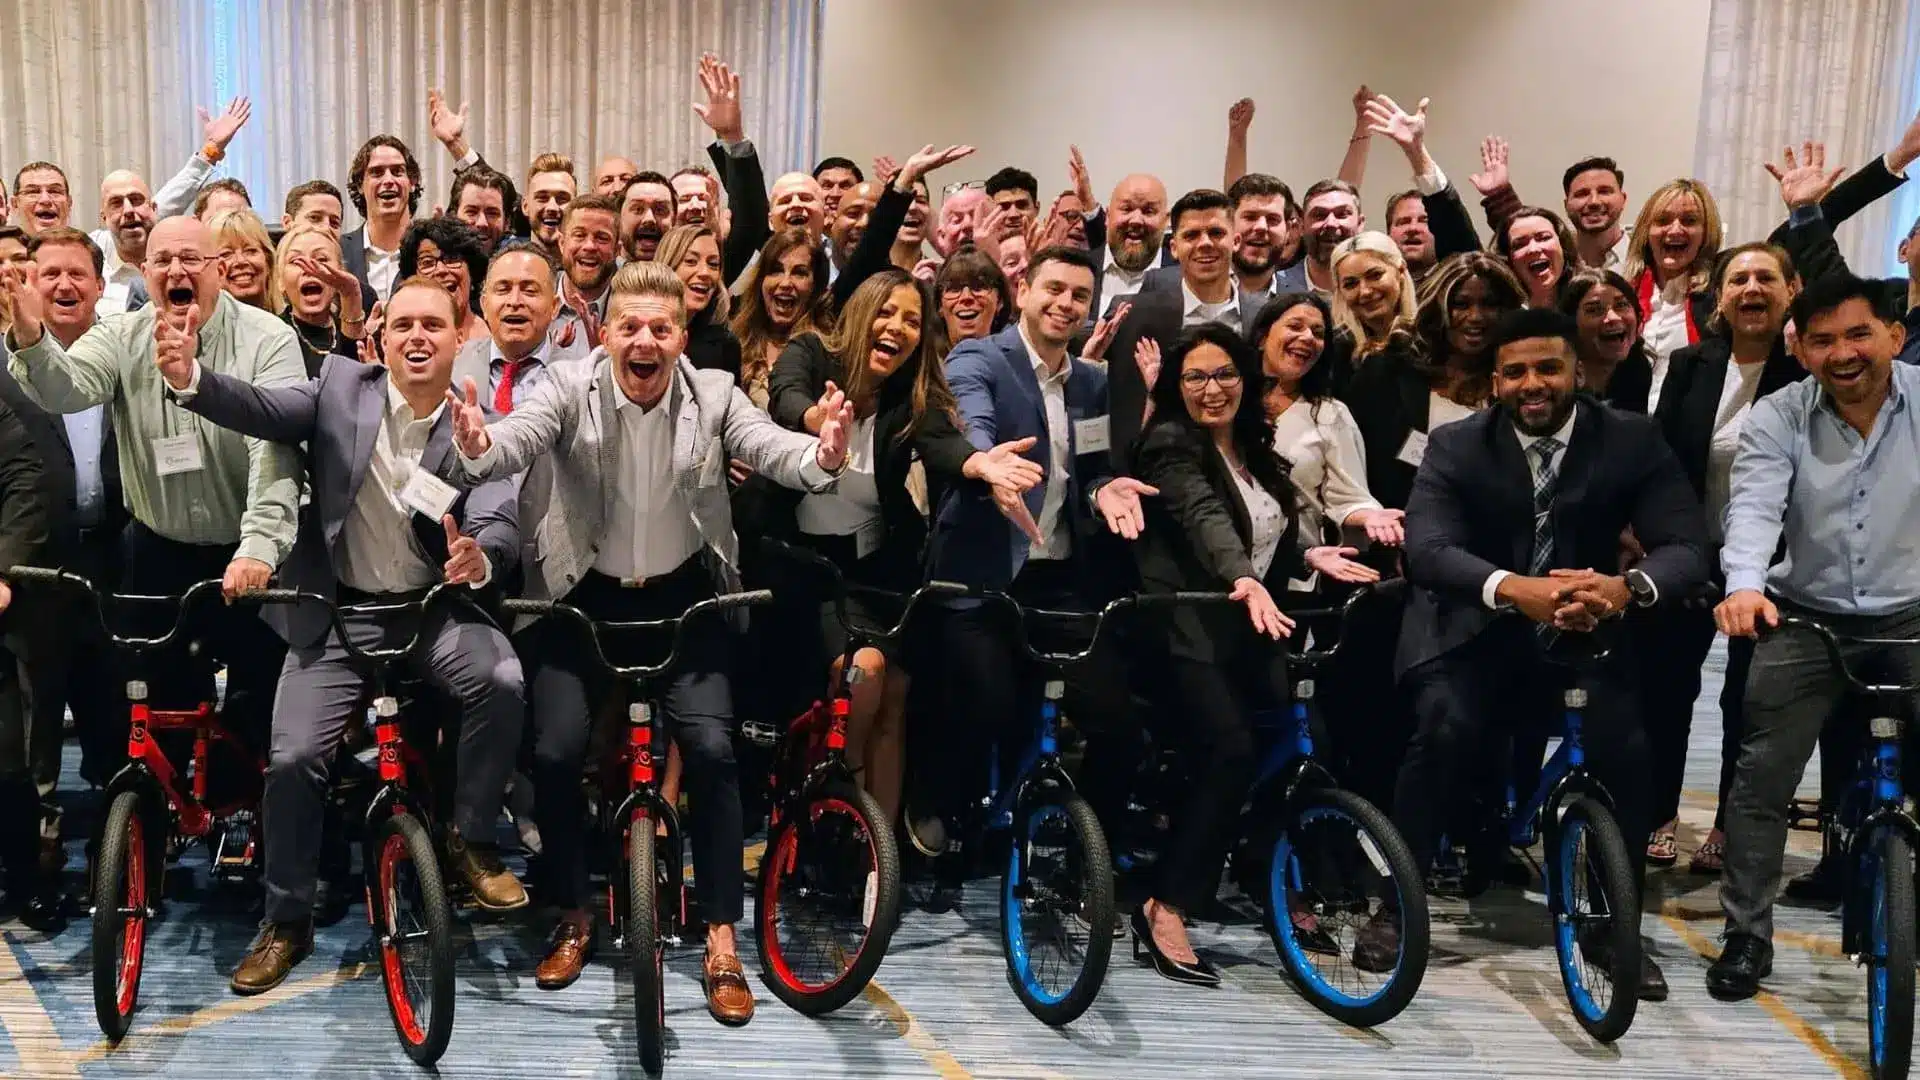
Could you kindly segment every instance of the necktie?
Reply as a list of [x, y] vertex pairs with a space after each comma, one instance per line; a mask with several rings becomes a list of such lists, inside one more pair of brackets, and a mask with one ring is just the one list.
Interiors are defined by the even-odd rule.
[[504, 360], [504, 367], [500, 381], [495, 391], [493, 405], [495, 411], [502, 415], [510, 413], [513, 405], [513, 392], [516, 376], [522, 361]]
[[[1529, 570], [1530, 576], [1545, 577], [1552, 568], [1555, 551], [1551, 516], [1558, 474], [1552, 459], [1564, 446], [1557, 440], [1549, 437], [1538, 440], [1528, 449], [1535, 459], [1536, 469], [1533, 492], [1534, 528]], [[1559, 632], [1549, 624], [1541, 623], [1534, 627], [1543, 645], [1551, 645]]]

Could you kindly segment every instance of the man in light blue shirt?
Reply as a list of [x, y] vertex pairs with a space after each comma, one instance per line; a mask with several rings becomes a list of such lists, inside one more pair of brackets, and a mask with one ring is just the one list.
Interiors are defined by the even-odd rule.
[[[1731, 636], [1753, 636], [1778, 625], [1782, 612], [1813, 617], [1849, 638], [1920, 638], [1920, 384], [1920, 368], [1893, 362], [1904, 342], [1904, 329], [1878, 309], [1875, 284], [1846, 275], [1816, 280], [1793, 301], [1797, 356], [1813, 377], [1758, 400], [1743, 427], [1733, 467], [1722, 558], [1728, 596], [1714, 611], [1719, 628]], [[1727, 848], [1720, 900], [1727, 917], [1725, 950], [1706, 976], [1710, 993], [1726, 1001], [1751, 997], [1771, 970], [1771, 906], [1779, 884], [1786, 833], [1785, 811], [1821, 731], [1846, 691], [1821, 642], [1804, 632], [1788, 631], [1760, 637], [1745, 690], [1746, 725], [1726, 815]], [[1920, 667], [1920, 649], [1853, 647], [1844, 650], [1849, 665], [1875, 664], [1896, 681], [1912, 681]]]

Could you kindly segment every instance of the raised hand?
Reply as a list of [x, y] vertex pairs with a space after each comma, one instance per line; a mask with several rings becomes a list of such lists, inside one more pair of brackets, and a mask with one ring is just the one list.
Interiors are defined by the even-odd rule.
[[45, 303], [37, 287], [38, 270], [36, 264], [30, 261], [17, 267], [0, 268], [0, 287], [5, 289], [12, 316], [12, 338], [20, 348], [32, 347], [42, 337], [45, 314]]
[[1140, 501], [1142, 497], [1158, 495], [1159, 489], [1130, 477], [1117, 477], [1100, 487], [1095, 497], [1096, 508], [1100, 511], [1110, 530], [1129, 540], [1137, 539], [1145, 527], [1144, 512]]
[[1499, 136], [1489, 135], [1483, 139], [1481, 146], [1482, 171], [1469, 176], [1469, 181], [1483, 197], [1490, 196], [1509, 186], [1508, 156], [1509, 148], [1507, 140]]
[[1151, 337], [1143, 335], [1136, 344], [1134, 360], [1147, 390], [1151, 391], [1156, 383], [1162, 364], [1162, 355], [1157, 341]]
[[486, 557], [476, 540], [461, 533], [453, 516], [447, 513], [442, 519], [449, 555], [443, 569], [443, 577], [448, 584], [466, 584], [482, 582], [488, 575], [488, 565]]
[[436, 87], [428, 90], [429, 119], [432, 135], [457, 159], [464, 157], [471, 147], [464, 141], [464, 131], [469, 115], [469, 103], [463, 102], [458, 112], [453, 111], [447, 104], [445, 97]]
[[875, 181], [883, 188], [889, 185], [900, 170], [898, 162], [889, 155], [882, 154], [873, 158], [872, 163]]
[[229, 602], [248, 593], [260, 591], [268, 586], [272, 575], [272, 568], [266, 564], [252, 558], [240, 557], [232, 560], [224, 572], [222, 583], [222, 595]]
[[[1374, 97], [1369, 87], [1362, 83], [1351, 98], [1355, 116], [1354, 135], [1356, 140], [1372, 135], [1367, 107]], [[1252, 103], [1248, 101], [1249, 108]]]
[[[1088, 171], [1081, 153], [1078, 147], [1070, 145], [1069, 172], [1073, 185], [1075, 195], [1081, 204], [1081, 211], [1085, 214], [1091, 214], [1097, 205]], [[1251, 120], [1252, 106], [1251, 99], [1243, 99], [1242, 103], [1247, 106], [1248, 119]]]
[[[376, 301], [370, 310], [366, 313], [364, 329], [364, 337], [371, 339], [376, 338], [383, 328], [385, 308], [384, 301]], [[359, 287], [357, 278], [353, 287], [357, 293]]]
[[837, 390], [831, 390], [824, 411], [824, 418], [820, 427], [816, 461], [820, 468], [829, 473], [838, 473], [845, 463], [848, 444], [855, 419], [853, 403]]
[[1294, 627], [1294, 621], [1281, 612], [1264, 585], [1252, 577], [1242, 577], [1235, 581], [1230, 595], [1233, 600], [1245, 604], [1256, 631], [1276, 640], [1289, 636]]
[[1413, 113], [1408, 113], [1387, 95], [1374, 95], [1363, 107], [1367, 122], [1367, 131], [1371, 134], [1383, 135], [1410, 152], [1416, 148], [1423, 147], [1430, 99], [1422, 97]]
[[938, 150], [934, 144], [928, 144], [919, 151], [911, 155], [903, 167], [894, 185], [906, 191], [927, 174], [955, 161], [962, 159], [974, 153], [976, 148], [966, 145], [952, 145]]
[[838, 410], [838, 404], [845, 397], [834, 381], [828, 380], [820, 397], [807, 411], [803, 416], [803, 425], [809, 433], [819, 435], [827, 418]]
[[195, 330], [199, 324], [199, 309], [197, 303], [189, 306], [184, 320], [176, 321], [173, 317], [163, 314], [156, 317], [154, 325], [155, 348], [154, 353], [156, 365], [169, 386], [176, 390], [185, 390], [191, 381], [195, 364], [196, 342]]
[[1305, 561], [1310, 568], [1340, 582], [1358, 584], [1377, 582], [1382, 577], [1376, 569], [1354, 560], [1358, 553], [1357, 549], [1349, 547], [1316, 546], [1305, 551]]
[[196, 111], [203, 128], [203, 139], [223, 151], [249, 118], [251, 110], [250, 101], [246, 96], [235, 96], [218, 116], [213, 116], [202, 106], [197, 106]]
[[1797, 158], [1793, 146], [1784, 147], [1782, 163], [1764, 162], [1766, 169], [1779, 185], [1781, 196], [1789, 210], [1819, 203], [1830, 191], [1845, 170], [1843, 165], [1827, 173], [1824, 142], [1807, 141], [1803, 143], [1801, 154]]
[[485, 413], [480, 404], [475, 379], [469, 377], [464, 380], [464, 397], [457, 395], [451, 388], [446, 392], [454, 427], [455, 444], [465, 458], [474, 461], [484, 456], [493, 444], [487, 428]]
[[1229, 131], [1230, 135], [1243, 137], [1249, 129], [1255, 114], [1255, 101], [1249, 97], [1239, 99], [1230, 106], [1228, 114]]
[[[1110, 346], [1119, 326], [1125, 319], [1131, 308], [1131, 300], [1121, 300], [1106, 317], [1098, 320], [1084, 347], [1082, 358], [1090, 361], [1104, 359], [1107, 350]], [[1139, 354], [1136, 349], [1136, 361]], [[1157, 374], [1157, 356], [1155, 361]]]
[[704, 104], [697, 102], [693, 104], [693, 109], [714, 132], [717, 139], [727, 143], [736, 143], [745, 139], [740, 99], [740, 77], [712, 53], [706, 53], [700, 58], [698, 75], [707, 100]]

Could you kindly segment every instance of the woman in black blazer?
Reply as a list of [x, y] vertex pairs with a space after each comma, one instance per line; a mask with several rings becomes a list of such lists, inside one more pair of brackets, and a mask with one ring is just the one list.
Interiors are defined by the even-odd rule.
[[[966, 480], [982, 483], [986, 490], [955, 495], [992, 498], [1038, 535], [1021, 495], [1042, 480], [1041, 467], [1021, 456], [1034, 440], [1004, 443], [988, 451], [978, 451], [957, 426], [954, 400], [923, 324], [937, 312], [924, 285], [897, 268], [872, 275], [848, 296], [836, 333], [807, 333], [786, 345], [769, 378], [770, 413], [784, 427], [816, 433], [842, 392], [854, 403], [857, 420], [849, 442], [849, 464], [833, 493], [798, 496], [782, 519], [803, 543], [836, 563], [850, 582], [896, 592], [911, 591], [922, 579], [928, 527], [904, 482], [915, 459], [923, 462], [931, 488], [943, 489]], [[862, 773], [863, 783], [891, 818], [899, 809], [907, 678], [898, 657], [865, 647], [852, 658], [864, 675], [854, 688], [848, 727], [848, 757]], [[847, 640], [829, 604], [819, 611], [822, 647], [836, 674]], [[890, 625], [899, 612], [879, 611], [869, 597], [851, 597], [849, 613], [864, 625]]]
[[[1135, 451], [1135, 474], [1161, 493], [1147, 508], [1149, 520], [1135, 547], [1142, 582], [1148, 593], [1188, 590], [1230, 592], [1245, 610], [1216, 606], [1175, 608], [1159, 616], [1184, 710], [1172, 738], [1187, 756], [1191, 782], [1184, 804], [1177, 807], [1152, 898], [1132, 915], [1133, 936], [1163, 976], [1181, 982], [1217, 985], [1219, 973], [1191, 950], [1182, 914], [1208, 902], [1237, 829], [1239, 812], [1255, 772], [1251, 712], [1287, 701], [1286, 652], [1273, 644], [1293, 629], [1272, 598], [1302, 572], [1296, 536], [1298, 498], [1284, 460], [1275, 453], [1259, 392], [1263, 372], [1257, 353], [1232, 330], [1210, 322], [1183, 332], [1152, 388], [1153, 415]], [[1306, 553], [1307, 565], [1345, 581], [1375, 580], [1377, 573], [1342, 557], [1352, 549], [1315, 548]]]
[[729, 298], [722, 275], [719, 237], [715, 231], [705, 225], [686, 225], [671, 229], [661, 239], [656, 260], [672, 269], [685, 286], [688, 318], [685, 354], [696, 368], [728, 371], [737, 381], [741, 370], [741, 345], [728, 326]]
[[1652, 366], [1641, 333], [1641, 314], [1632, 285], [1625, 277], [1612, 269], [1582, 268], [1569, 275], [1560, 295], [1559, 310], [1575, 319], [1578, 333], [1579, 387], [1619, 410], [1645, 414], [1652, 382]]

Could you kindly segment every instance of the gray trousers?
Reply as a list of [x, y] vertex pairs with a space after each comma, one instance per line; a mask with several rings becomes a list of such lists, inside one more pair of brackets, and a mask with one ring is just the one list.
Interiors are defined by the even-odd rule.
[[[1757, 641], [1745, 691], [1746, 724], [1725, 816], [1726, 854], [1720, 894], [1728, 931], [1771, 940], [1773, 901], [1779, 889], [1787, 832], [1786, 813], [1823, 728], [1842, 703], [1847, 687], [1840, 673], [1833, 669], [1824, 645], [1809, 633], [1790, 631], [1771, 634]], [[1844, 637], [1920, 638], [1920, 606], [1885, 616], [1844, 616], [1795, 611], [1782, 604], [1782, 613], [1811, 615]], [[1920, 648], [1876, 649], [1851, 645], [1842, 650], [1850, 669], [1871, 680], [1909, 682], [1920, 667]]]
[[[331, 762], [353, 710], [362, 701], [368, 682], [330, 631], [320, 644], [289, 650], [281, 674], [274, 709], [263, 809], [266, 838], [266, 919], [273, 922], [300, 922], [312, 917], [322, 833], [323, 807]], [[407, 667], [460, 704], [461, 716], [454, 791], [454, 827], [476, 843], [491, 843], [499, 817], [503, 790], [515, 763], [525, 717], [522, 668], [506, 635], [469, 605], [442, 603], [431, 610]], [[348, 614], [345, 624], [356, 644], [402, 638], [413, 630], [405, 619]]]

